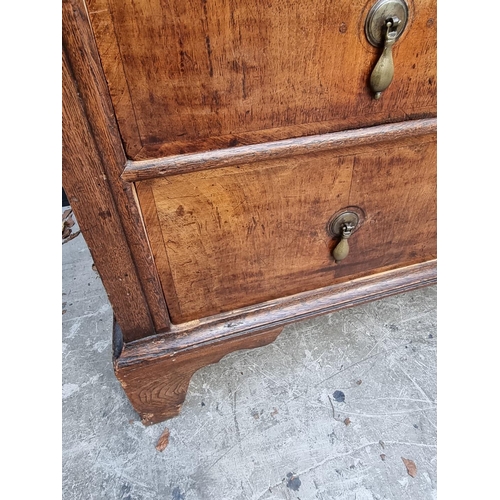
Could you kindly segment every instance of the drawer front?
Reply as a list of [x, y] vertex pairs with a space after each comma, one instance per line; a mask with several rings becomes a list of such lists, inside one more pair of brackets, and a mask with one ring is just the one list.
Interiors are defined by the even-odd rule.
[[[414, 140], [369, 146], [352, 151], [342, 150], [312, 153], [236, 166], [199, 171], [136, 183], [138, 196], [172, 321], [179, 323], [219, 313], [389, 269], [433, 259], [436, 255], [436, 245], [435, 136], [425, 136]], [[349, 255], [338, 264], [330, 254], [336, 242], [327, 232], [327, 224], [333, 214], [349, 206], [359, 207], [364, 213], [364, 222], [351, 237]]]
[[407, 28], [394, 47], [395, 75], [393, 81], [380, 100], [374, 100], [368, 84], [370, 74], [381, 52], [369, 44], [364, 33], [365, 19], [375, 0], [325, 0], [291, 1], [206, 0], [197, 2], [179, 0], [87, 0], [90, 17], [128, 158], [139, 160], [331, 132], [431, 116], [436, 113], [436, 0], [409, 0], [410, 14]]

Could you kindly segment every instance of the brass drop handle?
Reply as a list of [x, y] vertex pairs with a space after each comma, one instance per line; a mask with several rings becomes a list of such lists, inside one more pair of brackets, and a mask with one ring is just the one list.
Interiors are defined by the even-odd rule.
[[374, 99], [380, 99], [382, 92], [386, 90], [392, 81], [394, 74], [394, 64], [393, 60], [392, 49], [395, 43], [397, 35], [397, 27], [401, 21], [395, 16], [386, 22], [386, 28], [387, 26], [383, 51], [379, 59], [372, 72], [370, 79], [370, 85], [374, 93]]
[[352, 232], [356, 225], [350, 222], [345, 222], [347, 223], [342, 224], [341, 231], [341, 240], [336, 246], [333, 252], [333, 256], [336, 262], [338, 262], [344, 259], [348, 256], [349, 250], [348, 238], [351, 236]]
[[374, 99], [380, 99], [382, 93], [388, 88], [392, 81], [394, 76], [394, 64], [392, 50], [395, 43], [403, 33], [408, 25], [409, 15], [409, 9], [407, 0], [377, 0], [368, 13], [365, 24], [365, 32], [368, 42], [375, 47], [382, 48], [382, 52], [370, 76], [370, 86], [374, 94]]
[[336, 262], [340, 262], [348, 256], [350, 250], [348, 240], [353, 233], [359, 228], [364, 216], [362, 210], [358, 207], [348, 207], [342, 211], [338, 212], [331, 218], [327, 225], [327, 231], [330, 236], [336, 240], [340, 236], [340, 240], [333, 250], [332, 255]]

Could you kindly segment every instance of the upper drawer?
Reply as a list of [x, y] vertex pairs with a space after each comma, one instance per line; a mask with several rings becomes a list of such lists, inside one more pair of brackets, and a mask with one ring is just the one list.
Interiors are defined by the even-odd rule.
[[368, 84], [369, 76], [381, 51], [368, 44], [364, 31], [366, 17], [375, 0], [307, 0], [201, 0], [194, 2], [183, 0], [87, 0], [91, 21], [127, 155], [132, 159], [156, 158], [167, 155], [208, 150], [336, 131], [436, 115], [436, 15], [435, 0], [409, 0], [410, 14], [407, 28], [394, 47], [395, 77], [380, 101], [374, 100]]

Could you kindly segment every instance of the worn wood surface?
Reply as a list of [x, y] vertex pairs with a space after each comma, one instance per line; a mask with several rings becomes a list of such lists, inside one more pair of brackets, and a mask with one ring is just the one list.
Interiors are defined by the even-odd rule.
[[65, 53], [63, 51], [63, 158], [62, 181], [76, 216], [113, 307], [116, 318], [122, 327], [125, 339], [133, 340], [155, 333], [140, 282], [111, 192], [99, 153], [79, 98]]
[[[362, 273], [374, 273], [385, 265], [401, 266], [432, 259], [436, 256], [435, 135], [415, 137], [412, 142], [367, 146], [366, 152], [353, 155], [341, 150], [313, 153], [138, 182], [137, 189], [172, 321], [179, 323], [335, 283], [338, 279]], [[327, 222], [334, 213], [350, 205], [361, 207], [366, 216], [363, 226], [350, 237], [351, 254], [339, 264], [330, 255], [335, 242], [326, 231]]]
[[223, 149], [209, 152], [177, 155], [151, 160], [137, 161], [128, 161], [121, 177], [127, 181], [136, 181], [185, 173], [201, 170], [246, 164], [253, 162], [287, 157], [309, 153], [351, 148], [349, 152], [353, 153], [359, 151], [366, 145], [371, 145], [399, 140], [402, 145], [407, 138], [414, 142], [414, 137], [435, 134], [437, 130], [437, 118], [430, 118], [351, 130], [264, 143], [260, 144]]
[[372, 3], [365, 0], [341, 0], [334, 2], [319, 0], [272, 2], [265, 0], [247, 2], [243, 0], [87, 0], [100, 54], [128, 156], [133, 159], [143, 159], [250, 144], [432, 116], [436, 114], [436, 6], [434, 0], [417, 0], [411, 3], [410, 23], [394, 49], [395, 79], [379, 101], [373, 100], [368, 84], [369, 76], [380, 52], [368, 43], [364, 34], [365, 18]]
[[143, 339], [121, 346], [115, 357], [118, 364], [123, 367], [138, 364], [146, 360], [153, 360], [174, 352], [180, 352], [210, 341], [220, 342], [229, 337], [250, 331], [258, 331], [285, 325], [322, 314], [334, 312], [342, 309], [433, 284], [437, 282], [437, 260], [410, 265], [402, 268], [384, 269], [373, 275], [356, 277], [322, 288], [272, 300], [262, 304], [252, 306], [178, 325], [173, 325], [170, 332], [147, 339]]
[[[146, 307], [145, 312], [137, 313], [145, 317], [151, 315], [154, 328], [150, 327], [150, 321], [144, 324], [144, 328], [130, 332], [126, 324], [122, 325], [123, 330], [130, 339], [168, 329], [169, 323], [168, 312], [136, 199], [133, 186], [121, 180], [120, 176], [123, 170], [126, 160], [103, 73], [83, 0], [64, 0], [62, 5], [63, 33], [63, 43], [70, 71], [83, 112], [97, 154], [100, 159], [96, 159], [103, 173], [103, 181], [100, 186], [100, 190], [109, 190], [110, 202], [116, 206], [117, 214], [117, 223], [121, 224], [133, 261], [135, 270], [128, 269], [127, 273], [137, 274], [137, 284], [134, 296], [144, 295], [147, 305], [144, 305], [144, 299], [138, 300], [134, 306], [137, 310]], [[71, 205], [78, 204], [77, 216], [87, 240], [89, 231], [99, 232], [99, 224], [108, 225], [107, 218], [93, 218], [87, 223], [83, 220], [90, 216], [85, 210], [92, 212], [92, 198], [89, 192], [89, 204], [78, 203], [79, 194], [73, 189], [83, 190], [84, 186], [74, 187], [73, 177], [78, 178], [82, 173], [74, 171], [81, 168], [81, 149], [66, 150], [64, 186]], [[68, 117], [64, 124], [66, 133], [76, 137], [80, 133], [78, 120]], [[105, 276], [107, 271], [103, 267], [97, 248], [92, 249], [100, 273]], [[112, 307], [123, 307], [115, 302], [121, 300], [120, 294], [113, 294]], [[113, 253], [110, 241], [110, 250], [100, 245], [106, 253]], [[89, 172], [90, 165], [84, 169]]]
[[365, 268], [376, 269], [399, 263], [422, 261], [433, 259], [437, 257], [437, 216], [436, 141], [427, 142], [421, 141], [409, 147], [380, 150], [374, 154], [355, 155], [353, 163], [352, 183], [350, 188], [349, 203], [361, 207], [366, 215], [362, 228], [349, 239], [352, 250], [349, 256], [337, 266], [336, 277], [348, 276]]
[[[287, 323], [433, 283], [436, 279], [435, 118], [436, 112], [436, 12], [434, 0], [412, 1], [409, 27], [394, 49], [395, 79], [380, 101], [373, 100], [367, 80], [380, 52], [367, 43], [362, 29], [371, 3], [365, 0], [313, 1], [174, 0], [63, 0], [63, 183], [102, 278], [121, 329], [115, 340], [115, 371], [127, 395], [147, 425], [178, 414], [193, 372], [233, 351], [271, 343]], [[335, 264], [330, 253], [336, 242], [325, 231], [331, 214], [354, 204], [366, 213], [362, 226], [350, 239], [351, 253], [343, 262]], [[170, 324], [165, 297], [174, 323]]]
[[135, 119], [129, 114], [133, 107], [124, 69], [120, 48], [117, 42], [113, 20], [108, 5], [108, 0], [86, 0], [88, 15], [95, 38], [99, 43], [99, 51], [101, 64], [108, 84], [108, 91], [115, 105], [114, 110], [119, 122], [119, 127], [124, 146], [129, 155], [135, 156], [143, 147]]
[[432, 261], [381, 273], [328, 287], [276, 300], [255, 308], [249, 308], [187, 324], [172, 327], [172, 332], [128, 344], [118, 351], [115, 360], [115, 372], [135, 410], [140, 414], [144, 424], [157, 423], [177, 415], [185, 398], [192, 375], [202, 367], [218, 361], [225, 355], [236, 350], [253, 348], [267, 344], [276, 338], [286, 324], [318, 315], [335, 311], [435, 283], [436, 279], [436, 262]]
[[226, 355], [236, 350], [247, 349], [264, 346], [275, 340], [284, 327], [278, 327], [260, 331], [251, 331], [243, 335], [228, 339], [222, 343], [210, 343], [194, 347], [188, 352], [172, 353], [160, 359], [149, 361], [145, 360], [137, 366], [123, 366], [115, 361], [115, 372], [133, 407], [139, 414], [144, 425], [154, 424], [178, 415], [186, 396], [191, 377], [199, 368], [218, 362]]

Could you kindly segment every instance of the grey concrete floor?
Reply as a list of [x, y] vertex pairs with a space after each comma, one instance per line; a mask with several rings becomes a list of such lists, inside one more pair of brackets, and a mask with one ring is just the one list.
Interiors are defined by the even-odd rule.
[[[82, 235], [63, 245], [63, 295], [62, 299], [63, 499], [179, 500], [212, 499], [222, 500], [323, 499], [353, 500], [406, 499], [436, 499], [436, 287], [430, 287], [367, 304], [286, 327], [275, 343], [262, 348], [230, 354], [217, 364], [203, 368], [194, 375], [181, 414], [172, 420], [144, 428], [114, 376], [111, 360], [112, 311], [98, 274], [92, 268], [92, 260]], [[165, 428], [170, 430], [170, 443], [162, 453], [154, 447]], [[416, 476], [410, 476], [402, 458], [415, 462]]]

